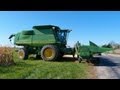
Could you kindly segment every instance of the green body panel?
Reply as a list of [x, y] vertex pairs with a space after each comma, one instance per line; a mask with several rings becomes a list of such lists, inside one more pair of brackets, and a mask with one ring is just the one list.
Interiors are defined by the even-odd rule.
[[80, 47], [80, 49], [79, 53], [81, 57], [83, 57], [90, 56], [89, 47], [85, 46], [81, 46], [83, 47]]
[[15, 37], [14, 44], [19, 45], [28, 45], [32, 44], [31, 39], [32, 39], [32, 35], [24, 35], [21, 33], [19, 33], [15, 35]]
[[32, 40], [32, 44], [33, 46], [37, 46], [49, 44], [53, 44], [57, 42], [55, 38], [52, 30], [46, 29], [45, 30], [41, 30], [41, 32], [38, 30], [34, 30], [35, 34], [33, 36]]
[[22, 45], [35, 46], [40, 46], [48, 44], [52, 44], [56, 43], [56, 39], [55, 38], [52, 30], [48, 29], [45, 29], [41, 30], [36, 30], [22, 31], [22, 32], [15, 35], [15, 37], [14, 44], [18, 45]]

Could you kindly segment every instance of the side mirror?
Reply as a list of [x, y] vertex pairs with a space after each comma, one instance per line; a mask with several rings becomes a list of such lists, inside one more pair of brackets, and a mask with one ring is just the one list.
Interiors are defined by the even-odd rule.
[[10, 35], [8, 39], [10, 39], [15, 36], [15, 34], [11, 34], [13, 35]]

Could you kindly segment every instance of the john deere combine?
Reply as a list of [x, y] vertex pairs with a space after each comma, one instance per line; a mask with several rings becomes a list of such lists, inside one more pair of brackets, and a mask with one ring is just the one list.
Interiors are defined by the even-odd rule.
[[94, 56], [92, 55], [97, 53], [100, 54], [103, 52], [108, 51], [108, 49], [104, 49], [99, 47], [93, 43], [91, 42], [90, 41], [90, 46], [81, 46], [79, 42], [76, 43], [74, 48], [67, 47], [67, 37], [69, 33], [72, 30], [66, 29], [64, 29], [64, 30], [57, 26], [51, 25], [41, 25], [37, 26], [33, 26], [32, 29], [33, 30], [24, 30], [16, 34], [13, 34], [9, 37], [10, 41], [12, 37], [16, 37], [14, 39], [14, 44], [20, 46], [24, 46], [24, 48], [20, 49], [18, 52], [19, 58], [24, 60], [27, 59], [30, 54], [36, 54], [38, 56], [42, 57], [43, 60], [55, 60], [60, 57], [67, 54], [75, 56], [73, 55], [77, 54], [78, 58], [79, 59], [77, 60], [86, 58], [88, 59]]

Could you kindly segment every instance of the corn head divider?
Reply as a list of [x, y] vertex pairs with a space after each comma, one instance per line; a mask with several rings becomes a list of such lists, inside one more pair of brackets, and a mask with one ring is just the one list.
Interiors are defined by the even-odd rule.
[[80, 61], [85, 60], [89, 61], [94, 59], [94, 55], [101, 56], [102, 53], [108, 51], [113, 50], [110, 48], [106, 48], [100, 47], [91, 41], [89, 41], [89, 45], [81, 45], [79, 42], [79, 41], [75, 44], [74, 49], [75, 47], [75, 54], [76, 54], [79, 61], [82, 62]]

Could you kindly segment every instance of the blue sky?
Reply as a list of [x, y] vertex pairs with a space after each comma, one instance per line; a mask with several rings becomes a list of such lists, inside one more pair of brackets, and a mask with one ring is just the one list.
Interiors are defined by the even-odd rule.
[[62, 29], [70, 29], [73, 31], [69, 34], [68, 41], [68, 45], [72, 46], [78, 41], [82, 43], [83, 44], [88, 44], [89, 40], [93, 41], [94, 42], [99, 45], [105, 44], [111, 42], [109, 41], [114, 41], [118, 43], [120, 43], [120, 11], [0, 11], [0, 44], [5, 45], [11, 45], [8, 39], [8, 38], [12, 33], [16, 33], [23, 30], [32, 29], [32, 26], [37, 25], [43, 25], [47, 24], [56, 25], [60, 27]]

